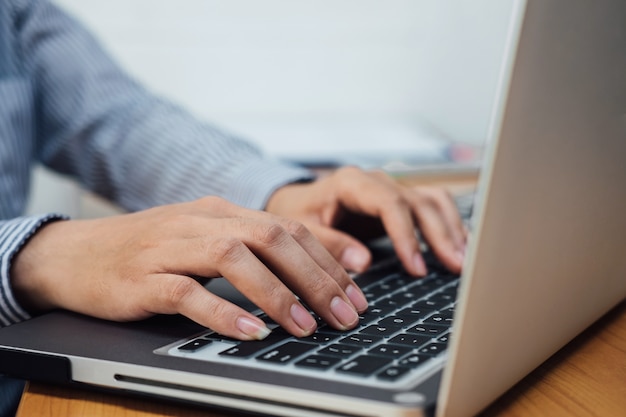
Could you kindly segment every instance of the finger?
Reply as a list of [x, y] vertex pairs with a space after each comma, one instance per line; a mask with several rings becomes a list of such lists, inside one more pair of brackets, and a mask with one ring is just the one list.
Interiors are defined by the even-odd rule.
[[[366, 301], [357, 287], [351, 288], [352, 281], [344, 270], [304, 226], [298, 227], [300, 244], [279, 224], [250, 218], [209, 219], [193, 216], [185, 221], [187, 238], [171, 241], [168, 253], [175, 254], [177, 274], [208, 276], [224, 276], [244, 294], [289, 332], [297, 336], [312, 334], [316, 327], [316, 322], [296, 298], [292, 291], [296, 292], [330, 325], [339, 329], [353, 328], [358, 322], [358, 314], [348, 294], [355, 300], [361, 296], [366, 306]], [[202, 235], [191, 230], [212, 230], [211, 236]], [[271, 271], [257, 257], [270, 265]], [[162, 269], [172, 272], [172, 267]]]
[[[241, 225], [233, 227], [232, 236], [237, 236], [258, 255], [262, 255], [263, 261], [270, 263], [274, 272], [279, 272], [280, 278], [331, 326], [341, 329], [353, 328], [357, 322], [357, 315], [352, 312], [361, 312], [367, 310], [367, 301], [362, 292], [336, 260], [312, 233], [301, 223], [270, 214], [233, 206], [235, 214], [249, 219], [240, 218]], [[350, 238], [352, 242], [357, 242], [352, 246], [369, 251], [359, 242]], [[252, 233], [238, 234], [235, 230], [246, 230]], [[328, 309], [328, 299], [334, 308]], [[259, 220], [256, 224], [252, 219]]]
[[[269, 225], [273, 223], [277, 224], [284, 228], [323, 270], [327, 272], [344, 290], [353, 282], [342, 268], [338, 265], [336, 259], [328, 253], [328, 248], [323, 245], [300, 223], [274, 215], [270, 213], [247, 209], [232, 204], [224, 200], [212, 198], [205, 198], [200, 200], [201, 204], [215, 204], [214, 210], [219, 216], [230, 217], [236, 216], [240, 218], [256, 219]], [[341, 252], [350, 246], [356, 249], [350, 251], [343, 256], [348, 262], [350, 269], [363, 270], [369, 262], [369, 251], [357, 240], [343, 233]], [[266, 234], [264, 230], [250, 239], [246, 240], [248, 236], [241, 234], [232, 235], [239, 237], [251, 247], [261, 248], [273, 245], [271, 233]], [[242, 224], [242, 230], [249, 230], [251, 226]], [[357, 300], [360, 304], [364, 300]], [[360, 308], [355, 304], [356, 309]], [[257, 245], [261, 241], [261, 246]]]
[[464, 243], [463, 226], [461, 221], [456, 219], [457, 215], [450, 209], [451, 203], [444, 200], [442, 196], [429, 193], [425, 194], [417, 195], [413, 198], [415, 215], [423, 235], [428, 242], [432, 250], [445, 267], [454, 272], [460, 272], [464, 257]]
[[260, 340], [266, 337], [270, 332], [262, 320], [241, 308], [211, 293], [194, 280], [187, 277], [171, 274], [159, 274], [150, 280], [148, 285], [144, 286], [144, 291], [152, 296], [147, 301], [151, 313], [159, 314], [170, 314], [179, 313], [202, 325], [211, 329], [223, 335], [242, 340]]
[[368, 307], [365, 298], [344, 270], [308, 229], [298, 222], [282, 220], [282, 224], [270, 224], [267, 229], [246, 244], [269, 265], [271, 270], [294, 292], [298, 295], [331, 326], [344, 330], [355, 326], [358, 322], [357, 309], [363, 311]]
[[446, 223], [454, 241], [457, 250], [464, 254], [466, 247], [467, 234], [468, 232], [464, 224], [452, 195], [447, 190], [440, 188], [433, 188], [432, 191], [444, 220]]
[[371, 260], [371, 254], [368, 248], [358, 240], [347, 234], [332, 228], [321, 225], [314, 224], [309, 226], [310, 231], [315, 235], [334, 258], [338, 260], [343, 267], [350, 271], [357, 272], [364, 272], [370, 264]]
[[378, 173], [371, 175], [363, 175], [362, 171], [354, 169], [345, 169], [339, 181], [339, 190], [338, 197], [340, 201], [347, 209], [379, 218], [391, 240], [398, 256], [406, 270], [413, 275], [422, 276], [427, 273], [426, 267], [420, 251], [418, 239], [415, 232], [416, 225], [414, 220], [413, 209], [402, 193], [401, 188], [394, 182], [389, 180], [385, 175]]
[[408, 272], [417, 276], [425, 276], [428, 272], [422, 256], [418, 238], [415, 231], [416, 226], [411, 208], [405, 200], [391, 200], [387, 207], [383, 208], [381, 212], [380, 217], [398, 256], [403, 265]]
[[211, 250], [214, 266], [220, 274], [230, 281], [237, 289], [278, 323], [288, 332], [298, 337], [307, 336], [314, 332], [317, 326], [315, 320], [302, 305], [290, 289], [265, 265], [257, 257], [240, 239], [233, 237], [212, 240]]
[[[269, 315], [287, 331], [297, 336], [304, 336], [312, 333], [316, 327], [315, 319], [307, 312], [294, 295], [257, 257], [243, 241], [255, 241], [254, 236], [261, 236], [258, 230], [268, 226], [254, 219], [234, 218], [206, 218], [196, 215], [182, 217], [178, 234], [183, 237], [163, 242], [153, 250], [146, 250], [141, 254], [148, 259], [139, 259], [138, 263], [163, 262], [157, 269], [178, 275], [195, 276], [224, 276], [241, 292]], [[165, 259], [162, 254], [165, 247], [168, 255]], [[211, 235], [202, 232], [210, 229]]]

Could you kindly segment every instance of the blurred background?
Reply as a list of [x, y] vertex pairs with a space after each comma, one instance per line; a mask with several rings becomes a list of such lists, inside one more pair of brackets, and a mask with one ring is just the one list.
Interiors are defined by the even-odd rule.
[[[262, 0], [53, 0], [89, 27], [124, 68], [155, 92], [177, 102], [202, 119], [242, 135], [278, 157], [305, 163], [360, 163], [365, 167], [387, 164], [409, 156], [408, 164], [437, 162], [450, 156], [450, 145], [462, 144], [480, 147], [486, 138], [512, 1], [494, 0]], [[74, 184], [38, 168], [29, 212], [60, 211], [76, 217], [90, 217], [108, 214], [116, 210], [81, 192]]]

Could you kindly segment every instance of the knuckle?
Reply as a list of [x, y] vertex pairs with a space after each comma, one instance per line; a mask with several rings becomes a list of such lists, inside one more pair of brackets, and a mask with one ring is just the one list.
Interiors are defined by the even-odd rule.
[[431, 189], [419, 189], [416, 194], [416, 202], [421, 206], [426, 206], [433, 207], [437, 205], [437, 202], [440, 197], [438, 196], [438, 192]]
[[286, 295], [287, 290], [285, 286], [278, 282], [270, 283], [266, 284], [264, 289], [267, 295], [268, 295], [268, 299], [274, 300], [275, 301], [284, 299]]
[[313, 307], [322, 307], [327, 306], [332, 298], [340, 292], [338, 284], [332, 280], [322, 279], [311, 279], [306, 284], [305, 293], [303, 296], [308, 304], [309, 304]]
[[295, 301], [295, 296], [281, 282], [277, 282], [273, 283], [266, 283], [261, 289], [263, 295], [263, 299], [258, 301], [261, 308], [269, 314], [282, 315], [289, 310], [289, 306]]
[[194, 290], [196, 285], [195, 281], [188, 278], [181, 278], [169, 283], [168, 288], [164, 291], [165, 299], [165, 303], [170, 309], [175, 310], [180, 306], [183, 302]]
[[434, 199], [439, 200], [444, 200], [449, 199], [451, 198], [451, 194], [447, 189], [440, 187], [433, 187], [428, 189]]
[[335, 174], [337, 178], [346, 179], [348, 179], [356, 177], [363, 175], [364, 171], [360, 168], [355, 166], [346, 166], [337, 170]]
[[396, 207], [402, 209], [409, 209], [409, 204], [406, 199], [402, 194], [395, 192], [391, 192], [386, 194], [383, 198], [385, 206], [390, 207]]
[[216, 196], [204, 196], [196, 201], [202, 206], [220, 210], [221, 209], [226, 209], [231, 205], [228, 201], [223, 198]]
[[219, 323], [223, 323], [229, 321], [232, 317], [231, 310], [226, 302], [214, 302], [207, 306], [207, 312], [208, 310], [212, 322]]
[[305, 238], [309, 236], [310, 232], [307, 227], [303, 224], [297, 221], [293, 220], [286, 220], [284, 223], [284, 227], [288, 232], [292, 236], [297, 240]]
[[241, 241], [235, 238], [221, 238], [212, 244], [209, 250], [219, 264], [229, 263], [233, 263], [240, 259], [243, 253], [244, 245]]
[[349, 278], [345, 268], [338, 262], [333, 262], [327, 268], [329, 275], [332, 277], [335, 282], [339, 283], [344, 282], [345, 279]]
[[332, 288], [332, 282], [329, 282], [329, 279], [317, 278], [319, 279], [312, 279], [307, 282], [307, 291], [311, 294], [318, 295], [324, 298], [328, 290]]
[[276, 246], [282, 243], [286, 237], [288, 233], [282, 225], [278, 223], [273, 223], [263, 226], [258, 229], [256, 239], [266, 246]]

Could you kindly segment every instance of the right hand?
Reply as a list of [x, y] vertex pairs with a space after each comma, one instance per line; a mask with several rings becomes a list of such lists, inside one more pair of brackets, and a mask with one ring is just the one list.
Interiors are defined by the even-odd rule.
[[14, 292], [24, 306], [40, 310], [62, 308], [102, 318], [119, 321], [140, 320], [156, 314], [181, 314], [224, 335], [244, 340], [264, 338], [269, 330], [261, 320], [243, 309], [209, 292], [192, 277], [224, 277], [286, 330], [296, 336], [307, 336], [316, 329], [316, 322], [299, 300], [297, 296], [329, 324], [338, 329], [352, 328], [359, 322], [357, 313], [366, 310], [367, 304], [362, 292], [341, 266], [302, 224], [264, 212], [245, 209], [216, 197], [208, 197], [192, 202], [158, 207], [136, 213], [92, 220], [59, 221], [46, 225], [33, 236], [17, 255], [12, 264], [11, 276]]

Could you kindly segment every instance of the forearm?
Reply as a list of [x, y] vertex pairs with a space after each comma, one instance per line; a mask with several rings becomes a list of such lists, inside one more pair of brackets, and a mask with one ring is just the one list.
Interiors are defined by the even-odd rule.
[[340, 329], [354, 326], [358, 320], [356, 309], [365, 310], [366, 300], [344, 271], [305, 227], [296, 222], [259, 211], [246, 209], [216, 197], [209, 197], [191, 202], [164, 206], [129, 214], [98, 219], [57, 222], [42, 228], [26, 243], [15, 257], [11, 279], [16, 298], [36, 311], [61, 308], [105, 319], [122, 321], [143, 319], [156, 314], [182, 314], [225, 335], [243, 339], [258, 339], [266, 336], [269, 331], [262, 321], [239, 307], [209, 292], [191, 277], [224, 277], [284, 328], [294, 335], [305, 336], [315, 330], [316, 323], [297, 298], [296, 294], [332, 326]]

